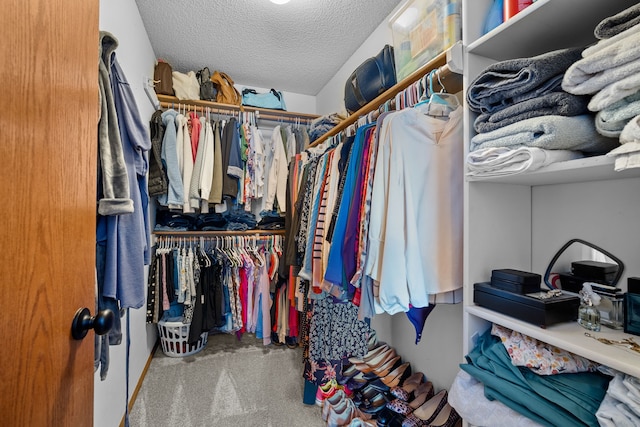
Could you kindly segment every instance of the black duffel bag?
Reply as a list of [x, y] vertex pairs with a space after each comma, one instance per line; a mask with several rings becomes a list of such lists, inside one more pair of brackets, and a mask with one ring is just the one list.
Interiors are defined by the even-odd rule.
[[346, 109], [351, 113], [356, 111], [388, 89], [396, 84], [396, 74], [393, 47], [387, 44], [377, 55], [364, 61], [350, 76], [346, 82], [344, 100]]

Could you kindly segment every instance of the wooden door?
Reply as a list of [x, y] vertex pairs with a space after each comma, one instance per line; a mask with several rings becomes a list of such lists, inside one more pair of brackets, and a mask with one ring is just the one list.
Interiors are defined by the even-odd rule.
[[96, 141], [98, 110], [98, 0], [11, 0], [3, 3], [0, 21], [0, 207], [2, 213], [0, 248], [0, 417], [2, 426], [92, 426], [93, 419], [93, 332], [82, 341], [74, 341], [70, 335], [70, 326], [77, 308], [86, 307], [95, 312], [94, 272], [96, 195]]

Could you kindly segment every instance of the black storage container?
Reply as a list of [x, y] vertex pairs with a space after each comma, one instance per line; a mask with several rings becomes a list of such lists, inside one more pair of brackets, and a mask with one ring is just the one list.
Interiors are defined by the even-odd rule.
[[574, 295], [563, 294], [545, 299], [540, 298], [547, 292], [541, 291], [525, 295], [511, 292], [496, 288], [487, 282], [474, 284], [474, 300], [476, 304], [518, 319], [544, 328], [554, 324], [577, 320], [580, 298]]
[[584, 260], [580, 261], [575, 261], [571, 263], [571, 272], [576, 276], [589, 279], [596, 281], [600, 281], [611, 282], [615, 277], [618, 271], [618, 265], [610, 263], [588, 260]]
[[538, 292], [540, 289], [541, 275], [534, 273], [511, 269], [498, 269], [492, 270], [491, 281], [491, 285], [497, 288], [516, 293], [523, 294]]
[[609, 285], [607, 281], [599, 280], [591, 278], [580, 277], [569, 272], [564, 273], [559, 273], [560, 283], [562, 290], [578, 293], [583, 288], [583, 284], [586, 282], [595, 283], [591, 286], [595, 291], [612, 293], [621, 292], [621, 289], [617, 287]]

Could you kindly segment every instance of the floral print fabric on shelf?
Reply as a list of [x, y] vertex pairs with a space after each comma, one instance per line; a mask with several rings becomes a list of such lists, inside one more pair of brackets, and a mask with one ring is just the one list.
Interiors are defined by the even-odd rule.
[[522, 334], [499, 325], [493, 324], [491, 334], [500, 338], [508, 353], [514, 366], [523, 366], [530, 369], [538, 375], [551, 375], [567, 373], [588, 372], [592, 372], [596, 370], [598, 365], [587, 359], [543, 342], [531, 337]]

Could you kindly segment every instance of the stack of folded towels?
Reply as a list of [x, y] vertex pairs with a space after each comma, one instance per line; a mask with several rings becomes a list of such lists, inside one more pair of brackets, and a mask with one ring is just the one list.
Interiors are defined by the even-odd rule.
[[[633, 119], [640, 115], [640, 3], [617, 14], [604, 19], [595, 27], [594, 34], [599, 41], [582, 52], [582, 58], [569, 67], [563, 79], [562, 88], [568, 92], [578, 95], [592, 95], [587, 108], [596, 114], [595, 125], [598, 132], [604, 136], [620, 138], [621, 146], [607, 154], [616, 158], [615, 170], [621, 170], [633, 167], [640, 167], [640, 136], [637, 129], [638, 121]], [[623, 131], [628, 124], [630, 129]]]
[[490, 65], [472, 82], [467, 93], [468, 107], [479, 114], [474, 123], [474, 129], [478, 132], [471, 140], [470, 153], [467, 159], [469, 176], [493, 176], [531, 171], [554, 162], [569, 160], [587, 155], [604, 154], [619, 145], [618, 141], [599, 134], [596, 130], [593, 116], [588, 109], [589, 96], [569, 93], [562, 86], [563, 79], [568, 68], [581, 59], [582, 48], [567, 48], [546, 53], [535, 57], [511, 59]]

